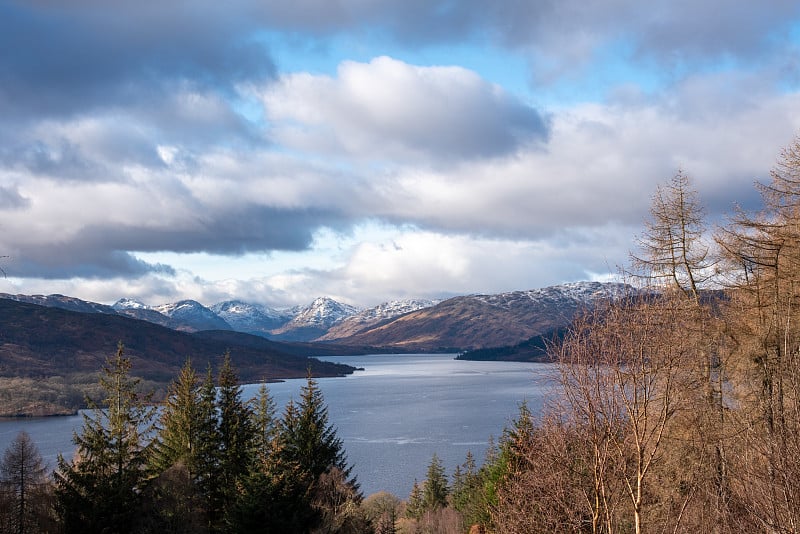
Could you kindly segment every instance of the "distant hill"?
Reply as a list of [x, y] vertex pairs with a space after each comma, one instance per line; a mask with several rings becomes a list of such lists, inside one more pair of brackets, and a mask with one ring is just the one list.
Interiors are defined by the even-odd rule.
[[247, 382], [305, 376], [309, 367], [316, 376], [340, 376], [353, 372], [355, 368], [309, 358], [309, 354], [325, 352], [311, 347], [290, 347], [285, 350], [278, 342], [266, 345], [253, 342], [253, 336], [224, 331], [222, 338], [205, 333], [201, 335], [178, 331], [151, 323], [115, 314], [74, 312], [62, 308], [48, 307], [0, 298], [0, 378], [13, 379], [50, 380], [55, 377], [85, 380], [87, 375], [96, 376], [108, 356], [114, 355], [119, 341], [125, 345], [126, 355], [131, 359], [133, 375], [163, 386], [174, 378], [187, 358], [191, 358], [196, 368], [203, 371], [209, 362], [216, 367], [228, 349], [241, 380]]
[[456, 359], [460, 360], [483, 361], [523, 361], [545, 363], [553, 361], [548, 353], [548, 345], [562, 340], [568, 329], [563, 327], [534, 336], [516, 345], [468, 350], [458, 355]]

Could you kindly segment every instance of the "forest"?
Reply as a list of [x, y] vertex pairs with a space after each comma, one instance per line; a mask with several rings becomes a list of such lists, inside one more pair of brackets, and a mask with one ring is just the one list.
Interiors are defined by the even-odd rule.
[[630, 294], [582, 312], [566, 332], [547, 343], [547, 353], [559, 372], [559, 387], [541, 413], [532, 414], [526, 404], [480, 463], [471, 455], [448, 477], [437, 455], [405, 501], [384, 492], [364, 497], [350, 472], [342, 442], [329, 422], [324, 397], [310, 374], [299, 400], [279, 414], [265, 384], [253, 400], [245, 402], [229, 355], [218, 370], [198, 373], [187, 360], [158, 414], [131, 373], [122, 345], [107, 363], [100, 384], [105, 397], [86, 414], [82, 430], [75, 435], [76, 455], [69, 461], [61, 457], [53, 474], [45, 472], [34, 442], [20, 433], [0, 462], [0, 524], [3, 532], [133, 532], [494, 533], [568, 532], [595, 533], [691, 532], [728, 533], [751, 532], [790, 533], [800, 529], [800, 139], [784, 149], [767, 182], [756, 184], [763, 203], [757, 213], [736, 209], [725, 223], [708, 228], [703, 205], [687, 174], [681, 171], [656, 189], [650, 213], [623, 275], [633, 288]]

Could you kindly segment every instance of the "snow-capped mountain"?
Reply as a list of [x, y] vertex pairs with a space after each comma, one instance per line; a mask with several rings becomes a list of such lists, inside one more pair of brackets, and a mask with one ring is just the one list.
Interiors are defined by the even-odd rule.
[[118, 311], [123, 310], [150, 309], [151, 307], [135, 299], [129, 298], [122, 298], [115, 302], [111, 307]]
[[300, 326], [310, 326], [324, 328], [328, 328], [343, 319], [359, 312], [360, 310], [353, 306], [339, 302], [329, 297], [321, 297], [316, 299], [309, 305], [301, 309], [289, 323]]
[[267, 335], [273, 330], [279, 328], [292, 319], [293, 315], [286, 311], [281, 311], [262, 305], [249, 303], [238, 300], [229, 300], [212, 305], [209, 309], [226, 321], [234, 330], [259, 335]]
[[371, 308], [366, 309], [343, 319], [333, 326], [319, 339], [327, 341], [350, 336], [366, 328], [407, 313], [434, 306], [441, 301], [436, 300], [422, 299], [400, 299], [383, 303]]
[[99, 313], [114, 314], [114, 310], [110, 307], [106, 305], [83, 300], [73, 297], [66, 296], [58, 294], [44, 295], [25, 295], [19, 294], [15, 295], [4, 293], [0, 293], [0, 298], [3, 298], [20, 302], [64, 309], [66, 310], [87, 313]]
[[358, 313], [359, 309], [353, 306], [339, 302], [329, 297], [321, 297], [316, 299], [309, 305], [296, 310], [293, 318], [283, 326], [273, 331], [274, 339], [291, 340], [312, 340], [325, 334], [330, 327], [348, 317]]
[[586, 305], [601, 299], [617, 298], [631, 291], [631, 286], [621, 283], [582, 282], [567, 283], [543, 288], [486, 295], [471, 295], [472, 298], [503, 309], [511, 309], [533, 304], [544, 306], [550, 304], [554, 304], [564, 307], [568, 301], [576, 305]]
[[154, 310], [194, 330], [231, 330], [231, 326], [226, 321], [211, 310], [198, 302], [193, 300], [183, 300], [175, 303], [164, 304], [151, 308]]
[[392, 347], [413, 350], [437, 350], [449, 348], [474, 348], [495, 347], [514, 344], [568, 325], [577, 311], [605, 299], [617, 297], [633, 289], [629, 286], [614, 283], [581, 282], [525, 291], [517, 291], [487, 295], [471, 295], [452, 298], [431, 307], [422, 309], [371, 325], [348, 336], [337, 337], [336, 342], [341, 344]]
[[235, 300], [221, 302], [209, 308], [191, 299], [153, 307], [132, 298], [119, 299], [112, 307], [60, 295], [41, 296], [9, 295], [0, 294], [0, 298], [83, 311], [125, 315], [180, 330], [233, 330], [285, 341], [323, 341], [356, 346], [392, 347], [405, 350], [464, 349], [510, 345], [567, 325], [578, 310], [604, 299], [616, 298], [634, 290], [629, 286], [617, 283], [577, 282], [542, 288], [493, 294], [478, 294], [456, 297], [440, 302], [418, 299], [395, 300], [362, 310], [327, 297], [318, 298], [308, 305], [286, 310], [276, 310], [264, 305]]

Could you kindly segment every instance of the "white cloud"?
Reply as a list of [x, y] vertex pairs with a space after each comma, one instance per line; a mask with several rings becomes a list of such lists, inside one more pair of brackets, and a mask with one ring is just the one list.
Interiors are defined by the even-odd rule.
[[377, 57], [369, 63], [344, 62], [339, 66], [337, 78], [300, 73], [283, 76], [278, 82], [270, 85], [262, 95], [274, 138], [285, 146], [305, 151], [348, 155], [363, 160], [384, 158], [393, 161], [434, 161], [488, 157], [512, 153], [520, 147], [540, 141], [546, 136], [547, 125], [537, 111], [522, 103], [499, 87], [482, 79], [474, 72], [458, 67], [418, 67], [387, 57]]

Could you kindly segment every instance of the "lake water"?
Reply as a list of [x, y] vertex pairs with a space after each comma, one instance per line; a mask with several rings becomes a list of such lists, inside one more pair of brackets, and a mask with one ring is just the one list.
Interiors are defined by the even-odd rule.
[[[470, 450], [480, 465], [490, 436], [499, 437], [505, 427], [517, 415], [519, 403], [525, 400], [534, 414], [539, 410], [546, 394], [550, 392], [555, 369], [551, 365], [513, 362], [474, 362], [454, 360], [454, 355], [368, 355], [364, 356], [330, 357], [325, 359], [366, 368], [348, 377], [318, 379], [319, 384], [329, 409], [330, 420], [344, 444], [348, 459], [365, 495], [384, 490], [406, 499], [415, 480], [423, 480], [433, 453], [440, 456], [449, 476], [457, 465], [462, 463]], [[82, 417], [76, 416], [8, 420], [0, 422], [0, 454], [23, 428], [32, 436], [45, 460], [53, 467], [59, 452], [68, 456], [73, 452], [72, 431], [81, 429]], [[289, 380], [268, 385], [280, 412], [290, 398], [297, 400], [305, 380]], [[248, 385], [243, 387], [245, 397], [254, 396], [259, 386]]]

